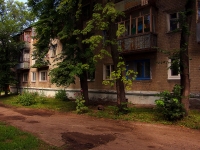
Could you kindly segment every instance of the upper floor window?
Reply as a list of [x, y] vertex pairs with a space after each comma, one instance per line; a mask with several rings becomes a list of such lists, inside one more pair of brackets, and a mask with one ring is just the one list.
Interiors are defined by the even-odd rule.
[[136, 80], [149, 80], [151, 76], [150, 75], [150, 60], [148, 59], [144, 59], [146, 60], [137, 60], [129, 62], [127, 62], [127, 69], [134, 70], [136, 73], [137, 71]]
[[112, 65], [104, 65], [103, 68], [103, 78], [104, 80], [108, 80], [112, 79], [112, 71], [114, 70], [114, 66]]
[[59, 40], [56, 39], [52, 39], [49, 45], [50, 57], [52, 58], [56, 56], [57, 45], [57, 41]]
[[126, 16], [126, 18], [122, 18], [118, 23], [119, 24], [123, 24], [125, 28], [125, 33], [121, 36], [126, 36], [138, 34], [142, 33], [151, 32], [155, 32], [155, 17], [152, 12], [154, 10], [151, 8], [147, 8], [140, 11], [133, 12], [129, 15]]
[[200, 22], [200, 0], [198, 0], [197, 3], [197, 22]]
[[47, 81], [47, 71], [40, 71], [39, 74], [39, 81]]
[[168, 19], [169, 27], [169, 31], [173, 31], [179, 28], [179, 21], [178, 23], [179, 14], [177, 13], [171, 13], [173, 14], [168, 14], [169, 20]]
[[[179, 68], [178, 63], [174, 61], [177, 61], [173, 59], [169, 59], [168, 62], [168, 79], [180, 79]], [[172, 64], [173, 62], [173, 66]]]

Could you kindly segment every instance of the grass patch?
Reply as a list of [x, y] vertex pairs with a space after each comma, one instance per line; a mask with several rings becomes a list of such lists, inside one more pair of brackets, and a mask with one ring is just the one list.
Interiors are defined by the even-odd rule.
[[10, 126], [2, 122], [0, 122], [0, 149], [3, 150], [43, 150], [47, 149], [52, 150], [59, 150], [55, 147], [53, 147], [43, 142], [37, 138], [30, 134], [22, 131], [12, 126]]
[[150, 123], [154, 123], [170, 125], [174, 125], [183, 126], [194, 129], [200, 129], [200, 111], [196, 110], [191, 110], [189, 111], [189, 115], [181, 120], [172, 122], [164, 120], [154, 108], [141, 108], [133, 107], [129, 108], [129, 113], [127, 114], [115, 114], [114, 108], [113, 107], [115, 106], [106, 106], [103, 111], [94, 110], [94, 106], [93, 108], [90, 108], [89, 115], [92, 116], [100, 118], [106, 118], [113, 119], [130, 121], [134, 121]]
[[26, 107], [31, 108], [46, 109], [58, 111], [62, 112], [66, 112], [75, 111], [76, 109], [76, 103], [73, 101], [62, 101], [58, 99], [45, 97], [37, 97], [36, 99], [36, 103], [30, 106], [22, 106], [20, 103], [19, 104], [17, 99], [18, 95], [10, 95], [6, 97], [3, 97], [5, 96], [0, 97], [0, 102], [1, 102], [6, 105], [17, 107]]
[[[116, 110], [115, 106], [105, 106], [103, 111], [91, 106], [92, 107], [89, 107], [88, 115], [100, 118], [105, 118], [122, 120], [133, 121], [143, 122], [152, 123], [157, 123], [161, 124], [174, 125], [183, 126], [194, 129], [200, 129], [200, 111], [198, 110], [191, 110], [189, 111], [189, 115], [181, 120], [172, 122], [164, 120], [154, 108], [146, 108], [130, 107], [129, 109], [129, 113], [125, 114], [116, 114]], [[36, 99], [36, 103], [30, 106], [25, 106], [29, 108], [46, 109], [63, 112], [71, 112], [71, 111], [75, 112], [76, 108], [76, 103], [73, 101], [64, 101], [53, 98], [45, 98], [45, 100]], [[18, 107], [26, 107], [19, 104], [18, 104], [16, 99], [17, 95], [10, 95], [6, 97], [1, 95], [0, 99], [0, 103], [1, 102], [6, 105]]]

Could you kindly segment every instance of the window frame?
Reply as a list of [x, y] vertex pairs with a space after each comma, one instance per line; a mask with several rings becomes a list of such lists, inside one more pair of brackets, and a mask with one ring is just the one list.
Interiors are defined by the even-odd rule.
[[200, 23], [200, 0], [197, 0], [196, 3], [196, 22], [199, 23]]
[[37, 77], [35, 76], [37, 75], [36, 72], [31, 72], [31, 82], [36, 82]]
[[[47, 82], [47, 71], [45, 70], [41, 70], [43, 71], [39, 71], [39, 82]], [[45, 73], [45, 80], [42, 80], [42, 73]]]
[[[23, 73], [23, 77], [21, 78], [23, 78], [23, 82], [28, 82], [28, 73]], [[25, 75], [26, 75], [26, 76], [25, 77]]]
[[[112, 75], [112, 71], [114, 71], [114, 65], [112, 64], [104, 64], [103, 67], [103, 80], [112, 80], [111, 73]], [[107, 73], [107, 66], [109, 66], [109, 72], [110, 74], [108, 79], [107, 76], [108, 78]]]
[[180, 80], [180, 73], [177, 75], [172, 75], [172, 69], [170, 68], [171, 64], [171, 59], [168, 59], [168, 80]]
[[150, 59], [143, 59], [139, 60], [127, 61], [127, 71], [129, 68], [128, 66], [128, 64], [132, 64], [133, 66], [132, 67], [134, 68], [130, 68], [131, 70], [134, 70], [134, 72], [138, 72], [136, 69], [136, 67], [137, 63], [142, 62], [144, 65], [144, 63], [148, 62], [149, 64], [149, 77], [145, 77], [145, 68], [143, 64], [142, 70], [142, 76], [140, 77], [137, 76], [137, 74], [135, 80], [151, 80], [152, 79], [151, 70], [151, 65], [150, 61], [151, 63]]
[[[167, 16], [168, 28], [168, 32], [172, 32], [180, 28], [180, 26], [178, 21], [179, 17], [179, 12], [175, 12], [173, 13], [168, 13]], [[176, 25], [176, 29], [173, 29], [172, 31], [171, 26], [171, 21], [177, 21]], [[175, 14], [176, 14], [176, 18], [171, 18], [171, 15]]]
[[[94, 72], [87, 72], [87, 81], [95, 81], [95, 71], [96, 70], [92, 71]], [[94, 78], [89, 78], [91, 77], [91, 73], [92, 73], [92, 75]]]
[[[136, 14], [131, 14], [124, 19], [121, 18], [117, 23], [119, 27], [119, 24], [123, 24], [126, 30], [127, 24], [125, 24], [129, 21], [128, 29], [129, 27], [129, 29], [124, 32], [126, 33], [123, 33], [120, 37], [132, 36], [134, 35], [143, 34], [151, 32], [155, 32], [155, 16], [153, 12], [153, 8], [151, 7], [150, 7], [145, 10], [140, 10], [138, 14], [134, 13]], [[139, 33], [138, 20], [141, 19], [142, 23], [141, 33]], [[145, 23], [146, 22], [145, 17], [147, 17], [149, 21], [149, 26], [147, 27]], [[134, 28], [133, 21], [134, 19], [135, 21], [135, 26]], [[146, 32], [146, 30], [148, 27], [149, 29]], [[144, 11], [149, 11], [147, 12]]]

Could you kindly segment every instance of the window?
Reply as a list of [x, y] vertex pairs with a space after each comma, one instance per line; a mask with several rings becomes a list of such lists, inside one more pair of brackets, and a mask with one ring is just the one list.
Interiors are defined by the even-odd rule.
[[200, 22], [200, 0], [198, 0], [197, 3], [197, 22]]
[[36, 72], [32, 72], [31, 82], [36, 82]]
[[178, 13], [173, 13], [168, 15], [169, 19], [169, 31], [173, 31], [179, 28], [179, 24], [178, 21], [179, 16]]
[[32, 54], [31, 58], [32, 56], [32, 60], [30, 61], [32, 61], [32, 65], [36, 64], [35, 63], [36, 58], [35, 53], [35, 51], [33, 51]]
[[87, 80], [90, 81], [94, 81], [95, 79], [95, 71], [91, 71], [93, 72], [87, 72]]
[[[174, 62], [173, 61], [176, 61], [172, 59], [169, 59], [168, 62], [168, 79], [180, 79], [179, 68], [178, 63]], [[173, 63], [173, 66], [171, 65], [172, 63], [172, 61]]]
[[52, 39], [49, 45], [50, 58], [51, 57], [52, 58], [56, 56], [57, 45], [57, 41], [59, 40], [55, 39]]
[[23, 82], [28, 82], [28, 73], [23, 73]]
[[114, 69], [114, 66], [112, 65], [104, 65], [103, 72], [103, 78], [104, 80], [108, 80], [112, 79], [111, 74]]
[[155, 32], [155, 21], [154, 12], [150, 13], [150, 10], [155, 11], [151, 8], [145, 8], [147, 9], [142, 9], [144, 10], [134, 12], [128, 16], [124, 19], [119, 20], [118, 24], [123, 25], [124, 25], [126, 31], [125, 32], [123, 35], [124, 36], [134, 35], [137, 34], [149, 32]]
[[39, 74], [39, 81], [47, 81], [47, 71], [40, 71]]
[[138, 73], [137, 74], [136, 80], [149, 80], [150, 78], [150, 60], [148, 59], [146, 60], [138, 60], [130, 62], [127, 62], [127, 69], [133, 70]]

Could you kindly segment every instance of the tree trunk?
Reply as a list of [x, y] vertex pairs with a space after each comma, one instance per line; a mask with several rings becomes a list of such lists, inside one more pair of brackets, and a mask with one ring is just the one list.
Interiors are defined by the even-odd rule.
[[89, 101], [88, 90], [88, 85], [87, 76], [87, 72], [85, 71], [83, 71], [83, 73], [80, 78], [81, 90], [83, 91], [81, 91], [83, 95], [85, 102], [86, 105], [89, 105]]
[[[117, 98], [117, 103], [119, 107], [121, 107], [121, 103], [123, 103], [127, 102], [125, 96], [125, 89], [124, 84], [122, 80], [122, 74], [121, 72], [121, 76], [120, 78], [116, 80], [116, 84]], [[114, 66], [114, 70], [116, 71], [117, 69], [117, 65], [119, 62], [120, 61], [119, 58], [120, 57], [117, 45], [115, 44], [110, 44], [112, 58]], [[116, 34], [117, 28], [116, 24], [111, 22], [109, 28], [109, 40], [112, 40], [117, 39]]]
[[190, 86], [189, 71], [189, 54], [188, 50], [189, 38], [189, 31], [190, 33], [192, 19], [191, 12], [188, 11], [191, 11], [193, 8], [193, 0], [187, 0], [185, 7], [186, 17], [181, 23], [183, 24], [181, 29], [181, 33], [180, 48], [181, 48], [180, 53], [180, 60], [181, 64], [180, 68], [181, 76], [181, 84], [182, 88], [181, 93], [182, 97], [181, 101], [184, 106], [184, 107], [186, 111], [186, 115], [188, 115], [189, 105]]
[[6, 97], [8, 95], [9, 89], [9, 84], [5, 84], [5, 89], [4, 89]]

